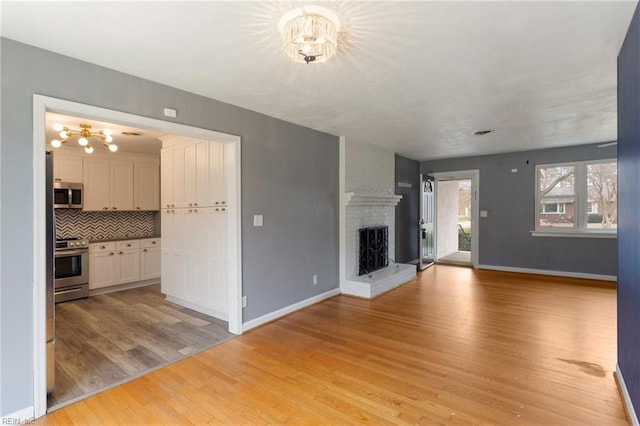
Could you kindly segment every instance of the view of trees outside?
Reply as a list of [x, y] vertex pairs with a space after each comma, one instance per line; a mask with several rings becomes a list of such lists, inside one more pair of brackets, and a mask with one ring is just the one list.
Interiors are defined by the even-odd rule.
[[540, 211], [539, 218], [541, 227], [575, 227], [575, 166], [559, 166], [557, 167], [542, 167], [538, 169], [539, 195]]
[[592, 208], [588, 215], [588, 228], [594, 228], [613, 229], [617, 228], [617, 165], [614, 161], [610, 163], [601, 163], [589, 164], [587, 167], [587, 179], [588, 201], [595, 209]]
[[471, 179], [465, 179], [458, 181], [458, 251], [471, 251]]
[[[577, 175], [576, 166], [564, 165], [538, 168], [539, 227], [576, 227], [576, 214], [579, 208], [582, 215], [586, 215], [587, 229], [617, 229], [617, 162], [612, 162], [603, 163], [579, 164], [580, 171]], [[586, 197], [586, 211], [583, 211], [585, 206], [576, 206], [576, 174], [583, 183], [586, 179], [586, 194], [581, 193], [581, 197]]]

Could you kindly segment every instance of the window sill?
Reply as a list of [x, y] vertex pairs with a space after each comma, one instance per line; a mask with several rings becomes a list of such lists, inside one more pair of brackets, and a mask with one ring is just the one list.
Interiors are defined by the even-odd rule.
[[617, 238], [617, 232], [580, 231], [530, 231], [531, 235], [535, 237], [552, 237], [575, 238]]

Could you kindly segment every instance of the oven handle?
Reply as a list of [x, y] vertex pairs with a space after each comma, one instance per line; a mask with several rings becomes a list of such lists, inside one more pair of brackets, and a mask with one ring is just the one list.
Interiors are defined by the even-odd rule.
[[79, 290], [82, 290], [82, 286], [79, 286], [68, 289], [60, 290], [61, 291], [56, 290], [55, 293], [55, 295], [60, 295], [69, 293], [76, 292]]
[[88, 253], [88, 249], [84, 248], [86, 249], [81, 249], [69, 250], [59, 251], [55, 252], [55, 258], [61, 257], [65, 257], [77, 255], [80, 255]]

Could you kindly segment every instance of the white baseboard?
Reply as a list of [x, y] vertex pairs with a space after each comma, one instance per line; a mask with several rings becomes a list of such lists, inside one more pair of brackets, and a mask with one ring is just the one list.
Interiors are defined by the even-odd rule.
[[207, 308], [191, 302], [186, 301], [176, 297], [167, 295], [165, 298], [168, 301], [207, 315], [220, 319], [224, 321], [228, 321], [228, 314], [226, 313]]
[[244, 332], [277, 319], [293, 312], [312, 305], [339, 294], [341, 289], [337, 288], [326, 292], [293, 304], [255, 319], [246, 322], [242, 324], [242, 331]]
[[629, 395], [628, 390], [618, 363], [616, 363], [616, 372], [618, 384], [623, 397], [623, 402], [625, 406], [627, 412], [630, 418], [632, 426], [640, 426], [638, 418]]
[[524, 268], [500, 266], [488, 265], [479, 265], [479, 269], [484, 269], [511, 272], [534, 274], [575, 278], [591, 279], [595, 280], [612, 281], [617, 281], [617, 276], [574, 272], [560, 271], [547, 270]]
[[25, 424], [30, 424], [34, 418], [34, 414], [35, 412], [34, 407], [28, 407], [9, 414], [0, 418], [0, 424], [4, 425], [8, 425]]
[[161, 283], [160, 282], [160, 278], [154, 278], [156, 279], [151, 279], [139, 281], [117, 285], [98, 288], [89, 290], [89, 296], [92, 296], [114, 292], [142, 287]]

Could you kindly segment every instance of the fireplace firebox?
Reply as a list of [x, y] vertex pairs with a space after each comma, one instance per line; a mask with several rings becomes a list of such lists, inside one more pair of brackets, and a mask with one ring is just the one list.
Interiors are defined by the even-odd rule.
[[363, 275], [388, 266], [388, 226], [380, 226], [378, 227], [369, 227], [359, 229], [359, 275]]

